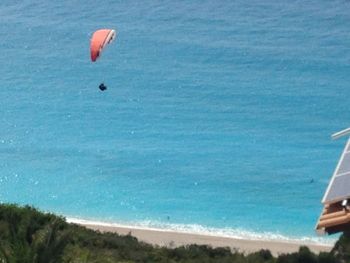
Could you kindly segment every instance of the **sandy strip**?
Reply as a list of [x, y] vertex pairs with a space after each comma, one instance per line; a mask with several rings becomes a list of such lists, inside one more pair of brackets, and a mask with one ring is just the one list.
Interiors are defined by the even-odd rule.
[[138, 240], [155, 245], [171, 247], [175, 247], [183, 245], [193, 244], [202, 245], [209, 245], [213, 247], [229, 247], [233, 250], [245, 253], [249, 253], [261, 250], [262, 249], [269, 249], [274, 256], [284, 253], [289, 253], [298, 251], [301, 245], [307, 245], [310, 249], [312, 251], [316, 253], [323, 252], [328, 252], [332, 249], [331, 245], [302, 244], [298, 243], [277, 241], [247, 240], [216, 236], [186, 233], [164, 230], [146, 229], [122, 226], [110, 226], [87, 223], [78, 223], [90, 229], [97, 230], [104, 232], [113, 232], [122, 235], [130, 234], [138, 239]]

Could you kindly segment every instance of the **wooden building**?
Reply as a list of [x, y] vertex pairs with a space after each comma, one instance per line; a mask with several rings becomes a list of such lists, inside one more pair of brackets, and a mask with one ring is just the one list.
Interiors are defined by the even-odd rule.
[[[322, 200], [324, 207], [316, 226], [317, 233], [326, 233], [331, 234], [339, 232], [350, 231], [350, 138], [347, 142], [342, 154]], [[331, 136], [335, 139], [350, 134], [350, 128], [346, 129]]]

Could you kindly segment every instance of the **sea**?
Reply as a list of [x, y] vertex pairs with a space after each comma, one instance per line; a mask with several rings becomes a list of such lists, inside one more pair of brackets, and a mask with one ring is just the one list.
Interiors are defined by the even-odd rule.
[[[338, 236], [317, 236], [315, 226], [322, 209], [321, 201], [347, 138], [332, 141], [329, 135], [350, 126], [350, 2], [345, 0], [276, 1], [272, 0], [169, 1], [69, 0], [56, 1], [36, 0], [1, 0], [0, 8], [0, 202], [34, 206], [42, 211], [55, 213], [71, 219], [200, 233], [251, 239], [307, 241], [317, 243], [333, 243]], [[89, 47], [92, 33], [101, 28], [116, 29], [118, 39], [106, 47], [98, 61], [91, 63]], [[97, 88], [102, 81], [108, 89], [102, 92]]]

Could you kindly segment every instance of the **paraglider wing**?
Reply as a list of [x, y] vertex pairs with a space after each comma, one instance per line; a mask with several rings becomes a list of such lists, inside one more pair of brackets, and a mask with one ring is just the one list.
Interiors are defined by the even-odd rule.
[[103, 49], [115, 39], [116, 35], [116, 31], [111, 29], [102, 29], [95, 31], [91, 39], [90, 47], [90, 51], [91, 59], [94, 62], [99, 58]]

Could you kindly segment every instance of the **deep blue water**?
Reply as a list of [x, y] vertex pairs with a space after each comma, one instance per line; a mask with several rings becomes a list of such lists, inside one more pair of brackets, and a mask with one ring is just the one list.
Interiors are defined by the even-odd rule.
[[[42, 210], [56, 212], [67, 216], [115, 222], [132, 222], [138, 224], [188, 226], [199, 225], [203, 227], [260, 234], [265, 232], [298, 238], [315, 238], [314, 227], [321, 211], [321, 200], [345, 141], [330, 141], [330, 134], [349, 126], [350, 70], [350, 1], [344, 1], [186, 1], [78, 1], [23, 1], [3, 0], [0, 4], [0, 47], [1, 51], [0, 84], [0, 201], [34, 205]], [[90, 63], [89, 44], [91, 33], [100, 28], [113, 28], [118, 30], [117, 40], [109, 46], [97, 63]], [[103, 80], [108, 87], [108, 91], [100, 92], [98, 86]]]

